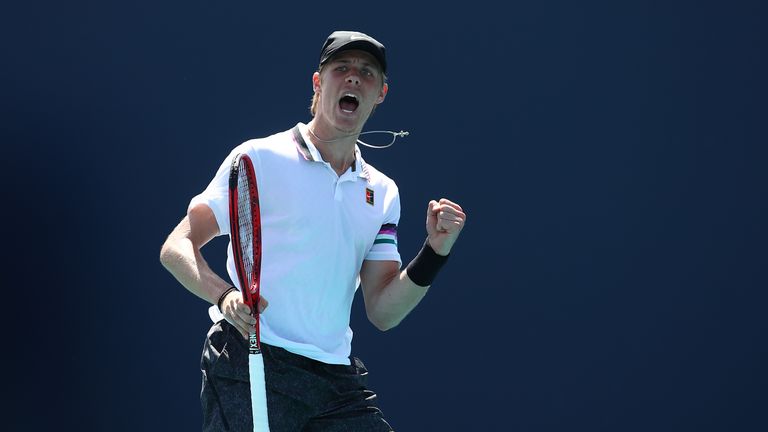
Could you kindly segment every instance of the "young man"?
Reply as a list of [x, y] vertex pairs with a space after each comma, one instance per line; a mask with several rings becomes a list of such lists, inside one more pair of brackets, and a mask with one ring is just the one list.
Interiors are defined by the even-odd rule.
[[[252, 430], [248, 381], [247, 338], [255, 322], [239, 291], [209, 268], [200, 249], [215, 236], [229, 234], [227, 179], [232, 156], [246, 152], [253, 160], [259, 190], [262, 228], [262, 256], [260, 325], [267, 389], [268, 416], [271, 431], [391, 431], [376, 403], [375, 394], [366, 388], [366, 369], [360, 360], [350, 356], [352, 332], [349, 327], [350, 311], [356, 287], [361, 284], [368, 318], [381, 331], [395, 327], [423, 298], [463, 227], [466, 218], [461, 206], [446, 199], [429, 201], [426, 219], [427, 239], [417, 257], [402, 271], [397, 245], [397, 226], [400, 215], [399, 193], [395, 183], [363, 160], [355, 142], [375, 106], [383, 102], [387, 93], [385, 47], [364, 33], [340, 31], [330, 34], [321, 51], [319, 71], [313, 74], [313, 120], [269, 137], [247, 141], [234, 149], [221, 165], [207, 189], [192, 199], [186, 216], [170, 235], [161, 250], [161, 262], [188, 290], [214, 305], [209, 310], [214, 323], [208, 334], [202, 357], [204, 430]], [[238, 284], [231, 251], [226, 262], [230, 280]]]

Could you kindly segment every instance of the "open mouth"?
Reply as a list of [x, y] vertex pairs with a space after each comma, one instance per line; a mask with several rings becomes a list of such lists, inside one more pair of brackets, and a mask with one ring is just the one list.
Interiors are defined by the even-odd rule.
[[357, 109], [359, 105], [359, 101], [356, 96], [349, 94], [345, 94], [339, 101], [339, 105], [342, 111], [348, 113], [352, 113]]

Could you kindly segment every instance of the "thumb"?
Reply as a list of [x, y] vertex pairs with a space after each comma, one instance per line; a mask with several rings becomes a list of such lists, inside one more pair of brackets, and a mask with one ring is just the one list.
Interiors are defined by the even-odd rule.
[[267, 308], [269, 303], [268, 302], [264, 297], [260, 297], [259, 299], [258, 306], [258, 311], [259, 313], [263, 313], [266, 308]]
[[438, 221], [437, 215], [439, 211], [439, 204], [436, 200], [431, 200], [428, 205], [427, 211], [426, 222], [426, 226], [427, 234], [430, 235], [435, 234]]
[[437, 212], [439, 208], [439, 203], [435, 200], [430, 200], [429, 205], [428, 203], [427, 216], [430, 217], [436, 217]]

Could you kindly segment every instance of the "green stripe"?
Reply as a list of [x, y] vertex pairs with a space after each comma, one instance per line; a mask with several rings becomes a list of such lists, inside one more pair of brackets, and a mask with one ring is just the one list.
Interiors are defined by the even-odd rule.
[[381, 238], [374, 240], [374, 244], [387, 243], [396, 245], [397, 243], [396, 241], [392, 239]]

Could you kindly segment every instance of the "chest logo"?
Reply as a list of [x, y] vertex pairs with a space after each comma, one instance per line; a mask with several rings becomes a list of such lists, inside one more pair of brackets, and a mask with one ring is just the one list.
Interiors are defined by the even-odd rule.
[[366, 199], [366, 203], [372, 206], [374, 205], [374, 191], [370, 188], [366, 188], [365, 199]]

